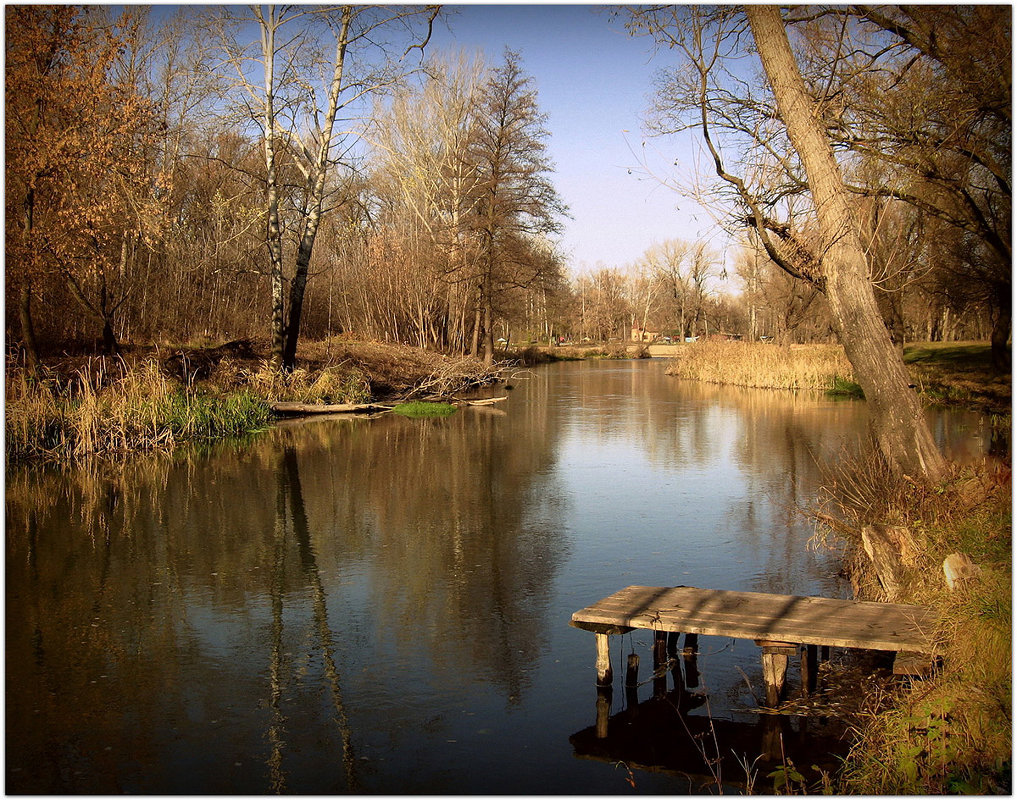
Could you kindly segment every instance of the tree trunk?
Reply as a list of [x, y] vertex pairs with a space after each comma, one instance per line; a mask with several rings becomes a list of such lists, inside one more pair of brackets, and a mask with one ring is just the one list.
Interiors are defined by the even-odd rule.
[[484, 311], [484, 344], [483, 361], [485, 365], [491, 365], [494, 360], [494, 342], [493, 313], [489, 293], [485, 293]]
[[31, 284], [27, 278], [21, 285], [19, 300], [19, 313], [22, 336], [22, 341], [26, 358], [26, 367], [30, 374], [35, 375], [38, 369], [38, 350], [31, 313]]
[[264, 74], [265, 86], [264, 115], [265, 140], [267, 220], [266, 242], [270, 260], [271, 302], [271, 347], [270, 362], [275, 369], [282, 369], [285, 338], [285, 290], [284, 285], [282, 236], [279, 215], [279, 205], [274, 138], [276, 124], [274, 87], [275, 83], [274, 67], [276, 20], [276, 10], [271, 8], [268, 21], [257, 11], [262, 34], [262, 50], [264, 58]]
[[835, 328], [869, 404], [873, 431], [883, 456], [892, 468], [916, 481], [935, 483], [943, 478], [947, 466], [931, 435], [918, 397], [909, 387], [909, 377], [899, 351], [894, 347], [881, 317], [869, 277], [868, 262], [847, 199], [838, 165], [793, 56], [778, 8], [774, 6], [745, 6], [758, 51], [791, 143], [800, 157], [806, 171], [823, 242], [818, 250]]
[[317, 233], [321, 220], [327, 176], [330, 164], [334, 126], [339, 106], [339, 96], [342, 90], [349, 31], [353, 18], [353, 6], [343, 6], [341, 27], [338, 35], [332, 81], [329, 86], [328, 105], [319, 138], [317, 151], [308, 171], [308, 209], [304, 215], [301, 238], [297, 253], [294, 276], [290, 286], [289, 307], [282, 358], [282, 369], [291, 370], [295, 367], [296, 354], [303, 303], [310, 262]]
[[479, 355], [480, 349], [480, 341], [482, 326], [483, 287], [479, 286], [478, 293], [477, 304], [475, 310], [473, 332], [470, 351], [470, 356], [476, 359]]
[[1011, 371], [1011, 359], [1010, 350], [1007, 345], [1010, 335], [1012, 320], [1012, 286], [997, 286], [996, 298], [997, 312], [991, 334], [991, 353], [993, 365], [999, 373], [1006, 373]]

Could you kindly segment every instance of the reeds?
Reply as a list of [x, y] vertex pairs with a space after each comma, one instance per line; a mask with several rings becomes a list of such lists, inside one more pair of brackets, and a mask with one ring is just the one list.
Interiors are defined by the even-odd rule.
[[40, 380], [9, 366], [6, 372], [5, 456], [9, 460], [32, 458], [76, 458], [91, 454], [113, 453], [171, 447], [181, 441], [241, 434], [265, 426], [270, 414], [267, 404], [250, 390], [235, 391], [218, 397], [183, 388], [162, 373], [157, 363], [151, 360], [129, 368], [124, 364], [100, 361], [80, 369], [69, 381]]
[[684, 379], [754, 388], [832, 391], [845, 386], [847, 382], [853, 382], [852, 368], [841, 347], [837, 345], [803, 345], [781, 346], [773, 344], [741, 342], [697, 342], [683, 345], [667, 370], [668, 374]]
[[282, 374], [265, 362], [255, 373], [234, 375], [235, 369], [224, 359], [211, 378], [214, 384], [224, 373], [230, 372], [228, 379], [223, 383], [227, 386], [245, 386], [258, 396], [271, 402], [284, 401], [331, 404], [367, 402], [370, 398], [370, 384], [364, 372], [350, 364], [342, 364], [312, 372], [301, 368]]

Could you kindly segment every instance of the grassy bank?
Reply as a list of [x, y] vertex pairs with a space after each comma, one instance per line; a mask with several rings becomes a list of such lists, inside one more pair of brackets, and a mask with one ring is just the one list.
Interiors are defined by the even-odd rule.
[[619, 360], [651, 358], [646, 345], [637, 343], [623, 343], [619, 342], [582, 345], [545, 346], [535, 345], [503, 351], [499, 356], [506, 360], [529, 366], [565, 361], [577, 361], [589, 359], [615, 359]]
[[[771, 344], [740, 342], [700, 342], [683, 345], [668, 369], [668, 373], [682, 379], [755, 388], [823, 391], [832, 395], [862, 397], [861, 390], [855, 382], [851, 366], [839, 345], [802, 345], [780, 346]], [[959, 343], [918, 343], [907, 346], [904, 351], [904, 360], [915, 386], [927, 401], [934, 404], [962, 406], [1009, 419], [1012, 391], [1010, 373], [1000, 374], [992, 366], [990, 347], [987, 343], [963, 342]]]
[[268, 367], [267, 350], [245, 341], [211, 347], [136, 348], [117, 358], [63, 356], [47, 363], [37, 376], [30, 376], [23, 368], [8, 362], [5, 372], [6, 431], [6, 459], [73, 459], [92, 454], [120, 454], [136, 450], [169, 449], [183, 442], [240, 435], [264, 428], [272, 419], [270, 404], [278, 400], [308, 403], [358, 403], [374, 400], [433, 399], [451, 396], [492, 380], [500, 370], [471, 359], [452, 358], [406, 346], [336, 340], [306, 344], [298, 354], [299, 368], [283, 376]]
[[671, 375], [684, 379], [754, 388], [833, 391], [839, 388], [842, 390], [853, 382], [852, 368], [839, 345], [806, 345], [780, 346], [769, 344], [741, 342], [698, 342], [683, 345], [666, 372]]
[[5, 453], [9, 460], [32, 458], [65, 459], [100, 453], [123, 453], [127, 451], [174, 447], [178, 442], [243, 434], [264, 427], [271, 417], [267, 402], [249, 389], [213, 394], [182, 386], [163, 374], [155, 362], [145, 362], [135, 368], [113, 367], [104, 363], [66, 379], [52, 377], [42, 380], [32, 379], [21, 371], [7, 370], [6, 379]]
[[[822, 519], [853, 545], [847, 562], [859, 599], [886, 600], [888, 596], [863, 550], [858, 535], [863, 525], [877, 523], [904, 527], [906, 534], [901, 553], [903, 590], [894, 601], [925, 604], [936, 610], [938, 621], [936, 636], [944, 654], [941, 666], [930, 678], [905, 683], [890, 696], [871, 700], [872, 713], [858, 725], [856, 740], [837, 782], [840, 792], [878, 795], [1009, 792], [1012, 757], [1011, 479], [1009, 469], [1000, 467], [965, 473], [937, 491], [919, 491], [914, 485], [896, 481], [875, 462], [845, 466], [830, 485], [830, 495]], [[947, 555], [958, 552], [970, 555], [980, 572], [959, 589], [947, 589], [942, 564]]]
[[990, 346], [986, 343], [972, 342], [951, 342], [947, 343], [918, 343], [907, 346], [904, 351], [904, 360], [917, 387], [932, 402], [948, 405], [958, 405], [992, 414], [1009, 416], [1012, 397], [1011, 373], [1002, 374], [993, 369]]

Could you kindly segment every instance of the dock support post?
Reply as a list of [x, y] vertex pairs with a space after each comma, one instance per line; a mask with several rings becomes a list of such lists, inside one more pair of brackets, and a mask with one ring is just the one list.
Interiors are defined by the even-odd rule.
[[683, 659], [685, 667], [685, 679], [686, 687], [691, 688], [696, 688], [699, 683], [699, 678], [697, 662], [698, 646], [698, 634], [686, 633], [684, 642], [683, 655]]
[[815, 690], [817, 685], [818, 663], [818, 646], [814, 645], [805, 645], [801, 657], [801, 673], [803, 694], [807, 696], [812, 694]]
[[630, 653], [627, 658], [627, 663], [625, 681], [625, 687], [635, 687], [638, 685], [639, 655], [635, 653]]
[[668, 632], [666, 647], [668, 657], [672, 657], [676, 655], [678, 642], [681, 635], [679, 632]]
[[597, 682], [597, 687], [609, 687], [612, 685], [613, 675], [610, 659], [609, 638], [608, 634], [596, 633], [596, 642], [597, 656], [596, 660]]
[[640, 658], [637, 653], [630, 653], [627, 658], [627, 663], [625, 679], [625, 690], [626, 704], [630, 710], [634, 710], [638, 705], [638, 675]]
[[654, 631], [653, 656], [654, 679], [653, 682], [653, 693], [654, 697], [661, 697], [665, 695], [667, 691], [667, 680], [666, 673], [664, 669], [668, 661], [667, 648], [667, 636], [665, 632], [661, 631]]
[[756, 644], [762, 646], [762, 656], [763, 678], [766, 691], [766, 704], [771, 707], [777, 706], [784, 688], [786, 678], [789, 656], [797, 653], [799, 649], [796, 644], [791, 643], [756, 640]]
[[763, 676], [766, 692], [766, 702], [768, 706], [773, 707], [777, 706], [785, 684], [788, 660], [788, 655], [777, 653], [767, 653], [765, 650], [762, 656]]

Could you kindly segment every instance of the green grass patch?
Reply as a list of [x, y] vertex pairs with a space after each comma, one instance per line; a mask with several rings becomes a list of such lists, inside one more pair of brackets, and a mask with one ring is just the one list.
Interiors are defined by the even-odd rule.
[[448, 417], [456, 411], [456, 407], [449, 403], [437, 402], [412, 401], [400, 404], [393, 408], [393, 413], [412, 418], [437, 418]]
[[864, 394], [860, 385], [851, 380], [835, 375], [833, 378], [832, 387], [826, 390], [826, 395], [833, 397], [857, 399], [864, 399]]

